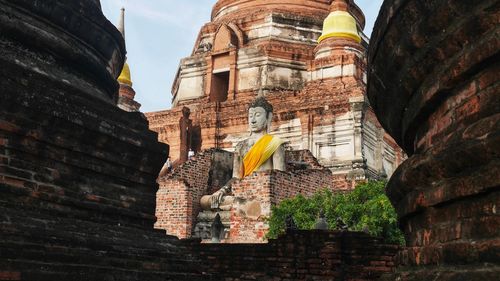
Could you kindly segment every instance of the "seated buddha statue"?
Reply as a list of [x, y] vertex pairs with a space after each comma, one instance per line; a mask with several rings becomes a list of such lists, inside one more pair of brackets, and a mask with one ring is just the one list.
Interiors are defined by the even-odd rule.
[[284, 171], [286, 167], [285, 162], [285, 156], [284, 141], [277, 137], [269, 134], [273, 113], [273, 106], [263, 97], [258, 97], [251, 103], [248, 111], [249, 137], [236, 145], [234, 153], [233, 172], [233, 178], [220, 189], [211, 195], [202, 197], [201, 204], [203, 209], [217, 209], [222, 208], [221, 203], [227, 205], [233, 202], [229, 195], [231, 192], [231, 183], [238, 179], [242, 179], [257, 171], [274, 170], [279, 170]]

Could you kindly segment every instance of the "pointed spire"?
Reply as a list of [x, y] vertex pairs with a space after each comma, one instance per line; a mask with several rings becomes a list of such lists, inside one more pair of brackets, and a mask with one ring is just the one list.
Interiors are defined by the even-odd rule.
[[[132, 84], [130, 72], [130, 69], [126, 59], [124, 66], [120, 75], [117, 80], [122, 84], [129, 85], [131, 88]], [[122, 35], [125, 41], [125, 9], [123, 6], [121, 9], [121, 13], [118, 25], [118, 29]]]
[[[117, 79], [120, 85], [119, 92], [119, 96], [117, 105], [121, 108], [126, 111], [132, 112], [136, 112], [140, 110], [141, 104], [134, 100], [135, 94], [136, 94], [132, 86], [133, 84], [131, 78], [130, 68], [127, 62], [127, 58], [125, 56], [125, 62], [122, 71], [120, 75]], [[117, 27], [120, 32], [125, 40], [125, 8], [122, 7], [118, 26]]]
[[120, 21], [119, 19], [118, 29], [122, 35], [125, 40], [125, 9], [123, 6], [121, 9]]

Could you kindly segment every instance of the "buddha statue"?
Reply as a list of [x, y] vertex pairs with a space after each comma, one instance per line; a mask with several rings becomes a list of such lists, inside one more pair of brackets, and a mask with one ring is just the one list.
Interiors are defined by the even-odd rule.
[[275, 170], [279, 170], [284, 171], [286, 167], [285, 162], [285, 150], [283, 145], [284, 141], [277, 137], [269, 134], [273, 113], [273, 106], [263, 97], [257, 97], [251, 104], [248, 111], [249, 130], [250, 134], [248, 138], [240, 142], [236, 145], [234, 153], [233, 172], [233, 178], [220, 189], [211, 195], [205, 196], [201, 199], [201, 205], [203, 209], [220, 209], [225, 210], [229, 208], [234, 199], [229, 195], [231, 192], [231, 184], [236, 180], [244, 178], [256, 171]]

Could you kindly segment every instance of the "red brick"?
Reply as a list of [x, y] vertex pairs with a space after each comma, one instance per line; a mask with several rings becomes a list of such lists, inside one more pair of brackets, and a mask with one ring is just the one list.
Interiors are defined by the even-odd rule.
[[0, 280], [22, 280], [21, 277], [21, 272], [14, 272], [4, 271], [0, 271]]
[[[498, 239], [499, 219], [494, 210], [498, 204], [500, 194], [497, 188], [500, 184], [498, 157], [499, 148], [498, 79], [500, 42], [495, 32], [497, 27], [498, 1], [480, 0], [472, 2], [448, 1], [425, 1], [411, 0], [404, 3], [393, 2], [383, 6], [372, 36], [370, 63], [372, 67], [368, 96], [382, 124], [410, 156], [392, 177], [387, 187], [387, 194], [396, 208], [409, 247], [400, 253], [397, 260], [400, 266], [395, 273], [382, 280], [420, 281], [429, 280], [498, 280], [498, 269], [491, 270], [489, 263], [498, 261]], [[418, 51], [423, 56], [416, 56], [415, 49], [408, 40], [410, 36], [417, 39]], [[430, 32], [430, 27], [441, 32]]]

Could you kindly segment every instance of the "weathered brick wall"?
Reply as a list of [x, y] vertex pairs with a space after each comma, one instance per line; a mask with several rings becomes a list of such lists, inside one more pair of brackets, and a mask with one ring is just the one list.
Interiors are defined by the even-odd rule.
[[[180, 140], [180, 132], [179, 121], [182, 117], [182, 107], [178, 107], [169, 111], [163, 111], [151, 113], [145, 113], [149, 123], [150, 129], [158, 133], [158, 140], [169, 145], [170, 149], [170, 153], [169, 155], [173, 161], [180, 158], [180, 149], [181, 145]], [[159, 124], [155, 126], [153, 124]], [[173, 146], [176, 149], [172, 149]]]
[[401, 227], [405, 233], [408, 248], [400, 253], [400, 266], [396, 275], [388, 276], [386, 280], [498, 280], [500, 273], [500, 217], [497, 210], [500, 199], [500, 134], [499, 66], [498, 62], [500, 46], [498, 24], [500, 5], [499, 0], [462, 1], [434, 0], [430, 1], [385, 1], [374, 31], [369, 57], [372, 66], [368, 92], [371, 103], [383, 126], [405, 150], [409, 156], [391, 178], [387, 188], [387, 193], [398, 214]]
[[[280, 12], [291, 12], [304, 15], [317, 17], [319, 21], [328, 15], [329, 5], [328, 1], [320, 0], [309, 1], [295, 0], [290, 1], [290, 5], [283, 5], [281, 2], [273, 0], [272, 1], [260, 0], [253, 1], [251, 4], [240, 0], [222, 0], [217, 2], [212, 12], [212, 17], [217, 17], [217, 20], [226, 20], [247, 16], [252, 13], [256, 17], [263, 13], [263, 11], [276, 10]], [[226, 9], [230, 7], [235, 10], [231, 13], [221, 13], [221, 10]], [[235, 5], [239, 9], [234, 9]]]
[[117, 30], [103, 17], [98, 1], [20, 0], [0, 0], [0, 164], [0, 280], [199, 280], [201, 275], [197, 268], [197, 260], [175, 238], [153, 230], [156, 178], [168, 152], [168, 146], [158, 143], [156, 133], [149, 131], [147, 121], [138, 113], [126, 113], [116, 106], [118, 86], [116, 79], [121, 69], [125, 52], [123, 39]]
[[[341, 189], [332, 184], [333, 178], [330, 171], [320, 166], [310, 152], [304, 151], [291, 152], [287, 151], [287, 159], [308, 163], [308, 169], [295, 169], [288, 172], [277, 171], [257, 172], [241, 181], [234, 182], [232, 188], [232, 195], [242, 199], [246, 202], [238, 202], [232, 211], [230, 239], [225, 242], [265, 242], [264, 236], [268, 228], [266, 218], [270, 215], [271, 205], [277, 204], [283, 200], [301, 194], [309, 196], [318, 190], [325, 188], [336, 190]], [[166, 230], [168, 234], [183, 238], [191, 237], [192, 230], [196, 222], [196, 217], [200, 211], [200, 200], [202, 196], [211, 194], [218, 189], [230, 179], [232, 174], [232, 153], [214, 149], [210, 149], [199, 153], [187, 162], [174, 169], [172, 173], [159, 180], [160, 187], [157, 193], [156, 208], [157, 221], [154, 228]], [[246, 214], [241, 216], [241, 212]]]
[[331, 185], [332, 181], [332, 176], [330, 171], [326, 169], [313, 169], [307, 170], [289, 172], [277, 171], [266, 171], [254, 173], [242, 180], [233, 184], [232, 193], [234, 197], [243, 199], [243, 202], [238, 201], [231, 210], [231, 225], [229, 237], [225, 242], [231, 243], [256, 242], [261, 243], [267, 241], [265, 235], [269, 228], [267, 220], [271, 214], [271, 206], [279, 204], [282, 200], [293, 197], [299, 194], [306, 196], [310, 196], [320, 189], [327, 188], [335, 190], [337, 188]]
[[[273, 123], [272, 130], [284, 125], [296, 118], [306, 120], [302, 123], [304, 135], [313, 129], [310, 124], [316, 126], [335, 122], [335, 118], [350, 111], [349, 97], [363, 96], [364, 85], [352, 78], [344, 78], [343, 80], [337, 79], [328, 79], [308, 83], [302, 91], [291, 91], [275, 90], [268, 93], [265, 98], [274, 106]], [[176, 106], [172, 110], [149, 113], [145, 114], [150, 122], [150, 128], [160, 134], [160, 140], [173, 144], [173, 151], [179, 150], [176, 140], [180, 137], [178, 122], [180, 109], [184, 106], [189, 106], [192, 113], [190, 117], [194, 124], [199, 124], [202, 129], [202, 150], [215, 147], [215, 129], [217, 121], [216, 104], [212, 102], [208, 102], [208, 98], [204, 98], [190, 101], [189, 103]], [[256, 92], [238, 92], [238, 100], [229, 100], [221, 104], [219, 117], [221, 126], [222, 148], [230, 148], [237, 144], [229, 136], [248, 135], [248, 105], [256, 98]], [[321, 104], [316, 101], [322, 100]], [[163, 126], [168, 126], [166, 130]]]
[[213, 157], [213, 153], [217, 150], [213, 149], [209, 149], [198, 153], [194, 156], [187, 162], [182, 164], [174, 169], [171, 174], [168, 174], [166, 178], [169, 179], [181, 179], [185, 181], [189, 185], [198, 188], [203, 188], [207, 189], [209, 186], [208, 179]]
[[231, 209], [229, 238], [224, 241], [228, 243], [261, 243], [266, 242], [265, 235], [269, 227], [266, 219], [271, 213], [273, 185], [271, 180], [273, 172], [269, 171], [255, 173], [238, 182], [233, 183], [232, 188], [232, 194], [236, 197], [246, 200], [240, 204], [234, 205]]
[[203, 271], [218, 276], [219, 280], [237, 280], [244, 281], [248, 280], [277, 281], [311, 280], [332, 281], [342, 280], [357, 281], [377, 280], [384, 273], [392, 272], [394, 267], [394, 258], [399, 246], [383, 244], [380, 239], [371, 237], [363, 233], [324, 231], [295, 231], [287, 234], [265, 244], [201, 244], [197, 241], [186, 241], [193, 251], [199, 253], [203, 262]]
[[333, 182], [333, 186], [337, 187], [335, 188], [337, 189], [346, 191], [355, 189], [356, 181], [346, 180], [346, 175], [334, 175], [332, 176]]
[[312, 169], [298, 172], [290, 172], [274, 171], [271, 178], [271, 183], [273, 187], [272, 194], [272, 202], [277, 204], [283, 200], [301, 194], [305, 196], [311, 196], [316, 192], [322, 189], [338, 190], [338, 187], [332, 184], [333, 183], [331, 172], [327, 169]]
[[[273, 134], [286, 135], [289, 124], [295, 120], [300, 120], [300, 136], [295, 136], [291, 144], [300, 149], [315, 149], [315, 146], [302, 144], [303, 141], [308, 142], [313, 140], [313, 133], [317, 139], [321, 134], [317, 133], [321, 127], [328, 127], [337, 122], [337, 118], [347, 115], [352, 108], [348, 98], [363, 96], [363, 86], [353, 79], [346, 78], [341, 81], [340, 79], [330, 79], [309, 83], [302, 92], [280, 91], [270, 92], [265, 98], [274, 106], [273, 129]], [[222, 137], [221, 148], [230, 149], [239, 141], [247, 136], [248, 125], [247, 114], [248, 105], [255, 97], [255, 93], [251, 92], [238, 93], [238, 100], [223, 102], [220, 107], [220, 136]], [[159, 132], [160, 140], [168, 143], [173, 151], [173, 158], [177, 154], [180, 147], [179, 138], [180, 134], [178, 123], [179, 115], [174, 113], [182, 106], [178, 106], [171, 111], [165, 111], [147, 114], [151, 129]], [[195, 125], [201, 127], [201, 149], [208, 149], [216, 147], [216, 126], [217, 120], [215, 104], [201, 100], [196, 106], [190, 105], [193, 109], [190, 117]], [[337, 177], [337, 183], [350, 190], [356, 183], [347, 178], [347, 173], [345, 172]], [[330, 163], [332, 159], [323, 161]], [[316, 101], [322, 100], [321, 105]]]
[[168, 179], [163, 179], [158, 182], [160, 186], [156, 194], [156, 214], [157, 220], [154, 226], [157, 229], [165, 230], [167, 234], [176, 236], [180, 238], [187, 238], [191, 236], [191, 231], [193, 224], [193, 206], [192, 193], [188, 184], [182, 180]]
[[208, 194], [210, 187], [209, 177], [212, 166], [214, 150], [208, 150], [199, 153], [188, 161], [173, 170], [173, 172], [166, 177], [158, 180], [160, 187], [157, 193], [156, 202], [156, 213], [157, 221], [154, 228], [167, 230], [167, 234], [183, 238], [191, 237], [191, 233], [194, 226], [195, 220], [200, 210], [200, 200], [202, 196]]
[[293, 150], [291, 151], [287, 151], [286, 154], [287, 169], [289, 170], [300, 169], [300, 167], [296, 167], [301, 164], [298, 163], [303, 163], [307, 165], [307, 168], [321, 169], [325, 168], [324, 167], [320, 165], [318, 161], [314, 156], [309, 150]]

